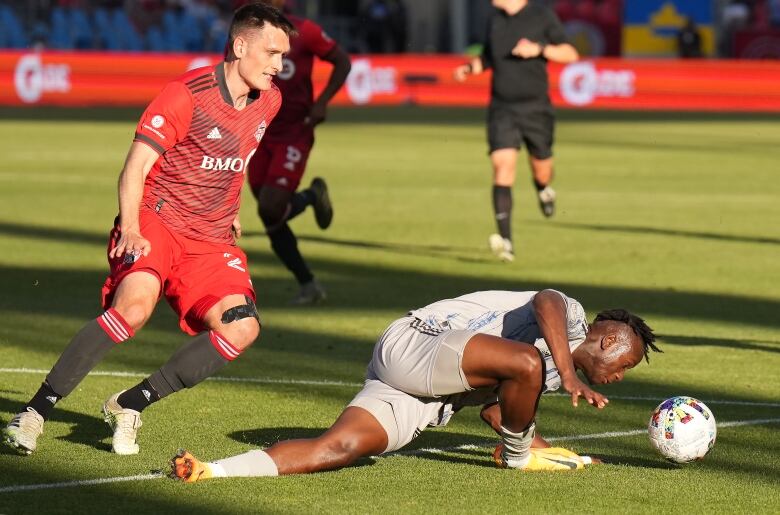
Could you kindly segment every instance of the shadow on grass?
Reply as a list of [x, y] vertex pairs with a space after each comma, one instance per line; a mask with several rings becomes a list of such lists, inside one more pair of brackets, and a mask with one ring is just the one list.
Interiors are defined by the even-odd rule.
[[630, 234], [655, 235], [722, 241], [757, 244], [780, 245], [780, 239], [776, 238], [733, 235], [695, 231], [691, 231], [670, 229], [642, 226], [635, 226], [604, 224], [591, 224], [569, 223], [553, 221], [545, 224], [572, 229], [591, 231], [616, 232]]
[[749, 341], [721, 338], [714, 338], [699, 336], [667, 335], [660, 335], [659, 333], [658, 337], [662, 344], [667, 343], [674, 345], [691, 346], [705, 346], [722, 347], [732, 349], [754, 350], [766, 352], [780, 353], [780, 342], [762, 341], [757, 341], [753, 340]]
[[[80, 413], [56, 407], [48, 420], [52, 422], [59, 422], [71, 425], [70, 433], [57, 439], [90, 447], [103, 452], [111, 452], [111, 446], [103, 441], [111, 435], [108, 427], [101, 418], [89, 416]], [[0, 397], [0, 412], [18, 413], [22, 407], [19, 402], [8, 398]], [[3, 427], [8, 422], [2, 422]]]
[[[349, 123], [372, 124], [435, 124], [484, 125], [486, 106], [473, 108], [425, 107], [410, 105], [395, 106], [353, 107], [335, 106], [329, 109], [327, 124]], [[672, 122], [695, 121], [776, 121], [780, 116], [773, 113], [722, 113], [674, 111], [621, 111], [574, 109], [556, 109], [556, 117], [559, 122], [586, 123], [597, 122], [640, 122], [655, 121]], [[83, 107], [77, 108], [55, 107], [0, 107], [0, 120], [66, 120], [100, 122], [126, 121], [136, 123], [145, 106], [141, 105], [137, 107]]]
[[595, 453], [590, 456], [597, 458], [603, 461], [605, 465], [624, 465], [641, 468], [652, 469], [664, 469], [668, 470], [679, 469], [680, 465], [660, 460], [661, 459], [655, 460], [638, 457], [621, 456]]
[[[495, 262], [495, 258], [483, 252], [484, 257], [474, 257], [476, 247], [440, 245], [428, 245], [400, 243], [375, 242], [363, 240], [354, 240], [340, 239], [309, 235], [297, 235], [297, 240], [300, 241], [331, 245], [338, 247], [368, 250], [380, 250], [405, 255], [447, 257], [461, 262], [478, 263], [486, 263]], [[248, 231], [244, 233], [244, 237], [265, 237], [267, 233], [260, 231]], [[458, 253], [469, 254], [471, 255], [458, 255]]]
[[[780, 301], [765, 298], [663, 289], [644, 289], [607, 285], [588, 285], [569, 283], [542, 284], [519, 277], [510, 279], [500, 278], [482, 279], [476, 267], [472, 276], [442, 271], [422, 271], [406, 269], [401, 261], [397, 266], [378, 266], [374, 263], [320, 258], [310, 260], [311, 266], [323, 275], [329, 275], [329, 290], [333, 292], [328, 303], [319, 309], [392, 310], [400, 316], [408, 310], [444, 298], [449, 298], [478, 290], [499, 289], [522, 291], [554, 287], [580, 300], [589, 312], [619, 306], [635, 312], [652, 321], [652, 315], [757, 325], [776, 329], [776, 313], [780, 311]], [[0, 266], [0, 282], [16, 295], [0, 297], [0, 308], [45, 314], [78, 315], [84, 302], [79, 300], [79, 289], [95, 301], [106, 271], [45, 268], [30, 269], [22, 266]], [[274, 302], [273, 293], [286, 291], [292, 282], [284, 273], [272, 279], [263, 279], [259, 305], [277, 307], [286, 306], [286, 298], [280, 297]], [[47, 229], [36, 236], [42, 239], [72, 242], [75, 234], [82, 241], [104, 241], [103, 236], [72, 230]], [[260, 263], [281, 268], [275, 257], [266, 252], [247, 251], [250, 265]], [[14, 234], [28, 231], [35, 234], [35, 228], [26, 224], [6, 224], [0, 233], [13, 227]], [[423, 250], [414, 246], [406, 251], [418, 254]], [[85, 283], [94, 285], [86, 290], [82, 288]], [[56, 285], [58, 291], [52, 291], [51, 285]]]

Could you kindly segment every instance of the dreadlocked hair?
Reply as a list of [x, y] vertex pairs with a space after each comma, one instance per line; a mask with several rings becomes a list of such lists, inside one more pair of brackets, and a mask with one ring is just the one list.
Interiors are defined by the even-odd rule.
[[643, 319], [635, 315], [624, 309], [611, 309], [605, 310], [597, 314], [594, 320], [594, 323], [601, 321], [615, 321], [627, 324], [633, 331], [637, 335], [642, 339], [644, 348], [644, 357], [649, 364], [649, 350], [660, 353], [664, 352], [654, 344], [656, 338], [651, 328], [647, 325]]

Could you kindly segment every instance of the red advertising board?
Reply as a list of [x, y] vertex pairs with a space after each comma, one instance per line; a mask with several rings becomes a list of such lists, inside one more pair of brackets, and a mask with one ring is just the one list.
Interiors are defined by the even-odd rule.
[[[566, 66], [550, 65], [550, 93], [554, 103], [561, 107], [598, 109], [780, 112], [780, 61], [672, 60], [632, 60], [615, 58], [586, 60]], [[38, 53], [0, 52], [0, 105], [111, 106], [142, 106], [149, 102], [167, 81], [191, 68], [217, 62], [219, 55], [86, 53], [46, 52]], [[457, 56], [405, 55], [383, 55], [379, 56], [354, 56], [352, 69], [346, 85], [333, 101], [341, 105], [389, 105], [410, 104], [434, 106], [485, 106], [489, 98], [489, 72], [458, 84], [452, 77], [453, 68], [466, 60]], [[315, 89], [322, 88], [326, 82], [330, 65], [318, 62], [314, 70]]]

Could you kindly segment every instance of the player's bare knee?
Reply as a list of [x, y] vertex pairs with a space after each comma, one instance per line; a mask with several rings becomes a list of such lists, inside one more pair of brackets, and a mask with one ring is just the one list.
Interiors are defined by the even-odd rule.
[[130, 326], [135, 331], [140, 330], [146, 323], [150, 317], [153, 307], [149, 308], [142, 303], [136, 302], [131, 303], [119, 303], [113, 306], [114, 308]]
[[325, 438], [318, 449], [322, 460], [326, 461], [333, 467], [343, 467], [352, 463], [356, 460], [361, 457], [357, 440], [349, 437]]
[[533, 349], [522, 348], [513, 354], [509, 364], [512, 370], [512, 376], [516, 379], [533, 384], [539, 383], [541, 380], [542, 366], [541, 359], [537, 352]]
[[223, 330], [224, 336], [227, 337], [231, 344], [240, 349], [245, 349], [252, 345], [258, 338], [260, 331], [260, 326], [256, 319], [249, 318], [234, 322], [226, 326]]
[[259, 335], [261, 326], [258, 312], [255, 303], [251, 297], [245, 295], [245, 303], [236, 305], [226, 309], [221, 315], [218, 326], [213, 328], [218, 329], [232, 344], [240, 349], [244, 349], [248, 347], [256, 340]]

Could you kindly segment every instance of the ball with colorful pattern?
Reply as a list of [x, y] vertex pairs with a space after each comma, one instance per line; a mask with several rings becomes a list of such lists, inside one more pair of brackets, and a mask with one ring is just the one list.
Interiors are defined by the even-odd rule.
[[649, 437], [652, 445], [664, 458], [676, 463], [686, 463], [697, 460], [701, 460], [711, 450], [715, 443], [717, 430], [714, 416], [708, 407], [702, 402], [694, 398], [686, 396], [678, 396], [667, 399], [663, 402], [653, 411], [648, 426]]

